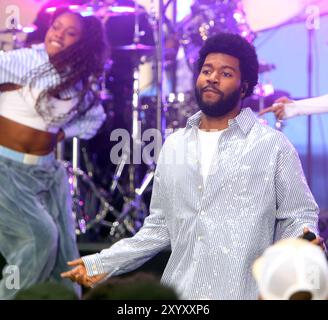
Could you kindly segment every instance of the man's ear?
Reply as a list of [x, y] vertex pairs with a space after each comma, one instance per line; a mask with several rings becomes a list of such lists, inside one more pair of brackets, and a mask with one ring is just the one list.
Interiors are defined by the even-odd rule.
[[243, 82], [241, 91], [242, 97], [243, 98], [244, 98], [247, 92], [248, 88], [248, 84], [247, 82]]

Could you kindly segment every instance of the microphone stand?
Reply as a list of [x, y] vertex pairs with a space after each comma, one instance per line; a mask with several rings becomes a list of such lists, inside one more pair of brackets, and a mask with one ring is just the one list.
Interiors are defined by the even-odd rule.
[[163, 86], [163, 79], [164, 71], [163, 73], [164, 62], [164, 34], [163, 30], [164, 18], [164, 10], [165, 8], [163, 0], [159, 0], [159, 12], [158, 23], [156, 19], [154, 11], [155, 11], [154, 0], [152, 0], [151, 3], [152, 11], [151, 9], [152, 20], [152, 24], [154, 31], [154, 36], [156, 48], [156, 91], [157, 95], [156, 116], [156, 125], [157, 129], [161, 132], [163, 137], [166, 127], [166, 123], [165, 114], [161, 111], [163, 111], [163, 103], [164, 99]]
[[[308, 29], [308, 61], [307, 65], [308, 73], [308, 98], [314, 97], [313, 96], [313, 52], [314, 34], [314, 30], [309, 28]], [[308, 129], [307, 136], [307, 178], [309, 187], [311, 188], [312, 182], [312, 117], [310, 114], [307, 119], [307, 125]]]

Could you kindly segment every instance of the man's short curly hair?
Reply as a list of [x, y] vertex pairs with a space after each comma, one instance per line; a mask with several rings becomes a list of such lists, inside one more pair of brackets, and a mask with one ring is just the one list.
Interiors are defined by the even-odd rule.
[[239, 35], [235, 34], [227, 33], [220, 33], [207, 39], [204, 44], [199, 53], [198, 66], [198, 72], [200, 72], [206, 58], [208, 54], [213, 53], [221, 53], [233, 56], [239, 60], [240, 69], [241, 75], [241, 80], [248, 83], [248, 89], [246, 93], [245, 97], [252, 95], [254, 87], [255, 87], [258, 81], [258, 77], [259, 65], [257, 55], [254, 46], [245, 39]]

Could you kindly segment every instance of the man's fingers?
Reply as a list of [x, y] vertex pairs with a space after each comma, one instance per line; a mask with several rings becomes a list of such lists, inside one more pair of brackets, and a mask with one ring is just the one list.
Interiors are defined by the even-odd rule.
[[72, 276], [74, 277], [79, 276], [84, 274], [84, 270], [83, 267], [79, 266], [78, 266], [73, 269], [62, 273], [61, 274], [62, 277], [72, 277]]
[[61, 277], [66, 278], [70, 278], [77, 275], [78, 274], [79, 274], [84, 271], [82, 270], [84, 265], [83, 260], [80, 258], [66, 263], [70, 266], [75, 266], [77, 267], [69, 271], [61, 273]]
[[323, 239], [319, 237], [317, 237], [317, 238], [311, 241], [311, 243], [316, 244], [314, 245], [319, 245], [323, 243]]
[[100, 274], [102, 275], [91, 276], [93, 277], [87, 277], [87, 286], [91, 287], [91, 288], [95, 286], [98, 282], [104, 279], [106, 275], [104, 274]]
[[92, 281], [92, 278], [94, 277], [89, 277], [86, 275], [75, 275], [70, 278], [72, 281], [77, 282], [77, 283], [86, 287], [93, 287], [94, 283], [96, 283], [96, 281]]
[[304, 234], [309, 232], [310, 231], [306, 226], [305, 228], [304, 226], [303, 231]]
[[92, 287], [93, 283], [92, 278], [94, 277], [88, 277], [84, 270], [81, 266], [78, 266], [72, 270], [65, 272], [61, 273], [61, 277], [70, 279], [72, 281], [84, 286], [88, 287]]
[[66, 271], [68, 272], [64, 272], [60, 274], [62, 278], [70, 278], [72, 275], [73, 277], [73, 275], [72, 271]]
[[70, 279], [70, 280], [86, 287], [93, 287], [94, 285], [105, 277], [105, 275], [101, 275], [93, 276], [91, 277], [87, 275], [82, 259], [78, 259], [73, 261], [71, 261], [67, 263], [71, 266], [76, 266], [75, 268], [69, 271], [63, 272], [61, 273], [61, 277]]
[[61, 273], [61, 277], [66, 278], [70, 278], [74, 277], [73, 278], [77, 276], [78, 274], [79, 276], [79, 272], [74, 271], [76, 270], [73, 270], [69, 271]]
[[[325, 249], [324, 246], [324, 239], [319, 236], [314, 239], [310, 241], [311, 243], [315, 245], [319, 245], [323, 250]], [[305, 227], [304, 229], [303, 227], [303, 236], [310, 232], [309, 228]]]
[[85, 287], [88, 287], [91, 288], [95, 286], [93, 285], [97, 282], [91, 280], [90, 278], [87, 278], [83, 284]]
[[71, 281], [76, 282], [79, 284], [84, 285], [85, 285], [87, 276], [83, 274], [82, 274], [76, 270], [72, 270], [67, 272], [61, 273], [61, 277], [70, 279]]
[[70, 266], [84, 265], [83, 260], [80, 258], [72, 261], [68, 261], [67, 264]]

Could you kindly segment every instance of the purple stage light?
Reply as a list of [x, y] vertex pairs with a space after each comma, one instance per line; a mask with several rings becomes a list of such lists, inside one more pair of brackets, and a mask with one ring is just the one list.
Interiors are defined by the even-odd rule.
[[91, 16], [94, 14], [91, 12], [85, 11], [81, 11], [83, 12], [80, 12], [81, 16], [85, 17], [87, 16]]
[[79, 9], [79, 6], [77, 5], [69, 5], [68, 8], [73, 11]]
[[22, 31], [25, 33], [31, 33], [35, 31], [36, 31], [37, 27], [36, 29], [36, 26], [32, 25], [34, 26], [27, 26], [22, 28]]
[[254, 93], [259, 96], [263, 97], [267, 97], [273, 94], [274, 94], [275, 91], [273, 85], [271, 83], [267, 83], [265, 84], [257, 85], [254, 90]]
[[241, 12], [237, 11], [235, 11], [233, 15], [233, 16], [237, 23], [239, 23], [243, 22], [243, 16]]
[[48, 13], [52, 13], [56, 11], [56, 7], [50, 7], [45, 10], [47, 14]]
[[135, 8], [126, 6], [115, 6], [110, 8], [110, 11], [116, 13], [133, 13], [135, 12]]

